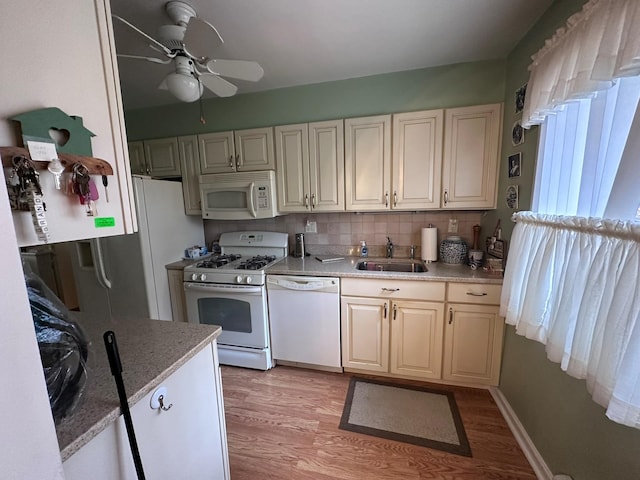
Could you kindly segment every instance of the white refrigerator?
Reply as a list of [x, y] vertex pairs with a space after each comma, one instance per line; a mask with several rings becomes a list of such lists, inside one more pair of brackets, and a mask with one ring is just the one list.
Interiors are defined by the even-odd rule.
[[180, 182], [133, 176], [133, 186], [139, 229], [139, 233], [73, 242], [69, 244], [80, 311], [94, 318], [148, 318], [164, 320], [172, 320], [168, 278], [165, 265], [180, 260], [189, 246], [204, 246], [204, 230], [202, 217], [185, 215], [182, 187]]

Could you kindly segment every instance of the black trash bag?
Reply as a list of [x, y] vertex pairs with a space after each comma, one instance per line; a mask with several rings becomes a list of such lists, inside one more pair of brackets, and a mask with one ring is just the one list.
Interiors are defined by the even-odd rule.
[[56, 424], [73, 412], [79, 403], [84, 390], [87, 375], [86, 364], [88, 353], [88, 343], [84, 334], [77, 323], [73, 322], [68, 309], [37, 275], [31, 272], [25, 272], [25, 279], [42, 363], [53, 417]]

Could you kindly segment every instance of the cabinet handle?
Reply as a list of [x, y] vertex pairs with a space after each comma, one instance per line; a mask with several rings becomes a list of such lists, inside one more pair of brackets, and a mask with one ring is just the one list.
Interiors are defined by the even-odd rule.
[[311, 207], [312, 209], [316, 207], [316, 196], [314, 192], [311, 196]]
[[449, 321], [448, 323], [449, 325], [452, 324], [453, 320], [453, 309], [451, 308], [449, 308]]
[[242, 160], [239, 154], [237, 154], [236, 157], [236, 163], [237, 169], [240, 169], [243, 164]]
[[395, 190], [393, 194], [394, 200], [393, 206], [396, 207], [397, 205], [397, 193]]
[[385, 192], [385, 207], [388, 207], [389, 205], [389, 196], [388, 192]]
[[394, 303], [393, 310], [393, 319], [395, 322], [397, 315], [397, 307]]
[[448, 201], [448, 192], [446, 189], [444, 192], [444, 205], [447, 205]]
[[474, 296], [479, 297], [489, 295], [485, 292], [479, 293], [470, 292], [466, 292], [466, 295]]
[[229, 160], [229, 167], [233, 169], [234, 165], [233, 159], [233, 155], [230, 155]]
[[396, 292], [400, 290], [399, 288], [386, 288], [384, 287], [380, 290], [385, 291], [392, 292]]
[[305, 194], [304, 201], [304, 205], [306, 209], [309, 209], [309, 195], [307, 194]]
[[384, 313], [383, 318], [386, 319], [387, 317], [387, 303], [385, 303], [384, 306]]

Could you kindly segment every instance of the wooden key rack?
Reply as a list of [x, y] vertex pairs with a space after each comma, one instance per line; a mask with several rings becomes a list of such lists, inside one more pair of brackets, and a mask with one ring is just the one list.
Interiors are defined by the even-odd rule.
[[[58, 152], [59, 159], [66, 171], [72, 171], [74, 163], [81, 163], [86, 167], [91, 175], [114, 175], [112, 166], [106, 161], [98, 158]], [[12, 160], [14, 156], [23, 156], [30, 159], [29, 149], [21, 147], [10, 146], [8, 147], [0, 147], [0, 153], [2, 160], [2, 166], [8, 168], [13, 167]], [[46, 170], [49, 162], [47, 161], [32, 161], [36, 170]]]

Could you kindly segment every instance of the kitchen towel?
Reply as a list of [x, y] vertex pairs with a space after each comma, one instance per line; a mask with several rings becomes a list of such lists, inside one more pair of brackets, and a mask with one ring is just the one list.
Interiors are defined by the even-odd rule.
[[421, 257], [423, 261], [437, 261], [438, 257], [437, 227], [426, 227], [422, 228], [421, 235]]

